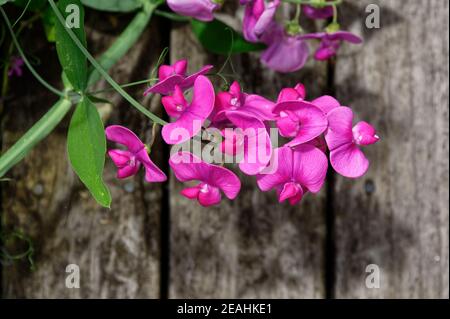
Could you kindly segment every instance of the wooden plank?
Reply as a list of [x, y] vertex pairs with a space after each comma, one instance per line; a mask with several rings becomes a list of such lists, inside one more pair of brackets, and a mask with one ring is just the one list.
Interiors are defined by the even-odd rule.
[[[435, 0], [412, 0], [408, 1], [390, 0], [365, 0], [351, 3], [342, 13], [348, 21], [358, 21], [351, 25], [352, 29], [365, 35], [367, 43], [358, 47], [345, 46], [339, 55], [336, 71], [337, 94], [341, 102], [354, 108], [358, 118], [371, 122], [378, 128], [381, 142], [374, 146], [368, 147], [366, 153], [371, 162], [371, 168], [365, 177], [357, 181], [337, 178], [334, 195], [334, 207], [336, 214], [336, 285], [335, 294], [337, 298], [449, 298], [449, 241], [449, 171], [448, 82], [449, 26], [449, 1]], [[381, 29], [365, 30], [362, 18], [366, 4], [377, 3], [381, 9]], [[381, 271], [380, 289], [368, 289], [365, 284], [365, 269], [368, 264], [377, 264]]]
[[[94, 201], [70, 168], [66, 154], [66, 141], [67, 123], [64, 123], [8, 174], [12, 182], [2, 184], [3, 220], [5, 233], [18, 228], [31, 237], [36, 248], [35, 261], [37, 268], [33, 273], [26, 261], [3, 267], [3, 297], [11, 298], [158, 298], [160, 289], [160, 266], [159, 223], [162, 192], [161, 184], [144, 185], [142, 174], [132, 180], [118, 181], [115, 177], [116, 170], [108, 158], [105, 173], [106, 182], [110, 186], [113, 198], [111, 210], [101, 208]], [[55, 98], [42, 93], [43, 89], [37, 84], [26, 88], [27, 94], [15, 97], [7, 107], [16, 110], [9, 116], [3, 135], [5, 149], [9, 146], [23, 133], [23, 129], [30, 126]], [[141, 40], [113, 70], [112, 75], [118, 82], [123, 83], [148, 77], [149, 70], [163, 48], [154, 22], [154, 27], [146, 31]], [[122, 20], [113, 26], [114, 17], [89, 10], [87, 26], [91, 47], [94, 52], [100, 52], [112, 42], [127, 21]], [[149, 137], [150, 123], [117, 95], [111, 95], [115, 108], [102, 107], [102, 114], [110, 119], [110, 123], [122, 124], [131, 128], [142, 137]], [[65, 287], [66, 266], [72, 263], [79, 265], [81, 276], [80, 289], [69, 289]], [[40, 46], [41, 50], [35, 54], [42, 57], [43, 64], [38, 71], [46, 70], [46, 65], [55, 65], [56, 55], [48, 59], [49, 46]], [[37, 83], [26, 76], [21, 83], [15, 83], [12, 92], [21, 92], [17, 89], [27, 81]], [[60, 71], [56, 68], [45, 77], [57, 80]], [[141, 97], [143, 87], [129, 92]], [[15, 251], [18, 244], [13, 243], [6, 248]], [[40, 35], [33, 38], [37, 41], [43, 42]], [[159, 107], [159, 103], [153, 103], [152, 108]], [[30, 40], [29, 47], [36, 48]]]
[[[172, 176], [170, 187], [171, 191], [170, 208], [171, 220], [170, 237], [171, 241], [170, 258], [170, 298], [323, 298], [325, 294], [324, 269], [325, 205], [325, 190], [318, 196], [307, 196], [299, 206], [279, 205], [275, 193], [263, 193], [257, 189], [255, 178], [241, 175], [242, 187], [241, 193], [235, 201], [231, 202], [225, 200], [218, 207], [206, 208], [179, 195], [182, 185]], [[292, 86], [301, 81], [305, 83], [309, 91], [310, 97], [315, 97], [321, 93], [326, 83], [326, 64], [311, 64], [300, 72], [289, 75], [277, 74], [268, 70], [259, 63], [258, 54], [244, 54], [233, 59], [238, 74], [243, 77], [243, 85], [246, 90], [274, 99], [281, 88]], [[191, 71], [205, 64], [216, 64], [216, 72], [225, 59], [206, 54], [191, 32], [188, 25], [178, 25], [172, 30], [171, 45], [171, 56], [172, 62], [183, 57], [189, 60]], [[226, 21], [233, 22], [233, 16]]]

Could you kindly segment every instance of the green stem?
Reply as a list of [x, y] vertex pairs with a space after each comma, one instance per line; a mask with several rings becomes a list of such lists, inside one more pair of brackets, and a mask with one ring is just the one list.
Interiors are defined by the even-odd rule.
[[3, 9], [3, 8], [0, 7], [1, 14], [2, 14], [13, 41], [20, 55], [27, 67], [33, 75], [42, 85], [55, 94], [59, 96], [64, 97], [65, 93], [60, 91], [52, 86], [41, 77], [34, 69], [24, 53], [14, 33], [9, 20], [6, 14]]
[[38, 143], [48, 135], [65, 116], [71, 108], [72, 102], [67, 99], [61, 99], [37, 122], [4, 154], [0, 158], [0, 178], [3, 177], [8, 170], [24, 158], [27, 153]]
[[297, 4], [296, 8], [296, 12], [295, 15], [294, 20], [298, 22], [301, 14], [301, 8], [302, 10], [301, 4]]
[[98, 71], [115, 90], [127, 100], [130, 104], [149, 118], [153, 121], [161, 125], [168, 124], [166, 122], [148, 110], [133, 98], [116, 83], [95, 59], [86, 49], [72, 30], [67, 27], [64, 19], [56, 5], [53, 0], [48, 0], [48, 1], [60, 23], [64, 26], [65, 30], [80, 50], [86, 57], [89, 61]]
[[[109, 49], [102, 54], [98, 61], [104, 70], [108, 70], [117, 63], [117, 62], [137, 41], [145, 29], [152, 17], [155, 7], [151, 6], [146, 10], [141, 10], [134, 18]], [[89, 76], [88, 86], [95, 84], [101, 77], [100, 72], [95, 68]]]
[[20, 15], [12, 25], [12, 27], [13, 29], [18, 22], [19, 22], [26, 12], [31, 2], [31, 0], [28, 0], [28, 1], [25, 7]]
[[338, 14], [337, 5], [333, 4], [332, 6], [333, 10], [333, 18], [332, 22], [333, 24], [337, 24], [338, 18]]
[[191, 18], [183, 16], [173, 13], [165, 11], [159, 10], [155, 10], [155, 14], [162, 17], [178, 22], [188, 22], [192, 19]]
[[[139, 85], [151, 83], [153, 81], [158, 80], [158, 78], [149, 78], [151, 79], [142, 80], [125, 84], [120, 85], [121, 88], [126, 88]], [[97, 91], [89, 92], [87, 93], [93, 95], [97, 94], [107, 92], [114, 90], [114, 88], [108, 88], [106, 89], [99, 90]]]

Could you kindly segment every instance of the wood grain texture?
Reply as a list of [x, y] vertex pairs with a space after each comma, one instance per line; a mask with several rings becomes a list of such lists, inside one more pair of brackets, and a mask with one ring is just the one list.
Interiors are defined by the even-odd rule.
[[[105, 181], [110, 187], [113, 199], [111, 210], [100, 208], [71, 170], [66, 154], [66, 142], [67, 122], [65, 122], [7, 175], [13, 180], [3, 184], [2, 200], [3, 206], [2, 218], [5, 232], [19, 229], [32, 238], [36, 249], [35, 260], [38, 269], [31, 271], [26, 261], [3, 267], [3, 298], [158, 298], [160, 289], [160, 258], [159, 231], [160, 205], [162, 193], [161, 184], [144, 185], [142, 174], [131, 180], [119, 181], [115, 178], [116, 169], [108, 158], [105, 172]], [[141, 41], [113, 68], [112, 75], [120, 84], [148, 77], [149, 71], [162, 49], [156, 23], [144, 33]], [[46, 106], [50, 106], [54, 98], [39, 94], [44, 90], [36, 85], [26, 87], [27, 93], [12, 100], [6, 107], [15, 109], [14, 117], [10, 116], [3, 133], [5, 150], [42, 114]], [[101, 52], [112, 42], [128, 21], [127, 16], [117, 22], [107, 14], [88, 11], [87, 31], [92, 52]], [[110, 123], [126, 125], [146, 139], [152, 124], [116, 95], [109, 95], [115, 106], [106, 105], [101, 107], [102, 116]], [[65, 288], [66, 266], [72, 263], [79, 265], [81, 276], [81, 289], [69, 289]], [[40, 70], [45, 70], [46, 64], [56, 65], [56, 55], [49, 59], [47, 55]], [[45, 46], [35, 54], [48, 54], [49, 47]], [[141, 97], [143, 86], [130, 93]], [[17, 243], [12, 243], [6, 248], [12, 251], [17, 250]], [[153, 100], [152, 108], [159, 107], [159, 101]], [[52, 70], [51, 75], [58, 76], [59, 70]], [[46, 42], [36, 36], [36, 41]], [[145, 104], [152, 101], [141, 99]], [[101, 83], [98, 88], [105, 87]]]
[[[262, 193], [257, 187], [255, 178], [240, 174], [243, 189], [237, 199], [231, 202], [225, 199], [218, 207], [206, 209], [178, 194], [184, 186], [173, 177], [170, 186], [171, 232], [170, 269], [170, 298], [321, 298], [325, 297], [324, 267], [325, 206], [326, 198], [324, 189], [319, 196], [306, 196], [301, 205], [293, 207], [279, 204], [275, 193]], [[305, 83], [310, 97], [317, 96], [323, 91], [326, 83], [326, 64], [311, 63], [301, 72], [288, 75], [277, 74], [268, 70], [259, 63], [258, 53], [233, 57], [233, 62], [238, 74], [242, 76], [241, 83], [246, 91], [260, 94], [274, 100], [281, 88], [293, 86], [298, 82]], [[192, 71], [205, 64], [214, 64], [217, 72], [225, 59], [206, 55], [187, 25], [177, 25], [172, 29], [171, 46], [171, 61], [187, 57]], [[228, 24], [237, 24], [233, 17], [225, 17]]]
[[[365, 178], [355, 181], [337, 177], [334, 206], [336, 219], [335, 241], [336, 247], [336, 298], [449, 298], [449, 252], [448, 248], [449, 220], [449, 115], [448, 56], [449, 52], [448, 31], [449, 24], [448, 1], [436, 0], [412, 0], [408, 1], [388, 0], [349, 1], [342, 12], [352, 30], [365, 35], [365, 45], [357, 47], [344, 46], [339, 56], [336, 68], [336, 84], [338, 97], [343, 104], [353, 106], [358, 120], [364, 119], [378, 127], [381, 140], [378, 144], [367, 148], [366, 153], [372, 164]], [[377, 3], [381, 9], [381, 29], [368, 30], [362, 25], [365, 6], [371, 3]], [[368, 264], [377, 264], [381, 271], [381, 285], [379, 289], [368, 289], [365, 285], [365, 269]]]

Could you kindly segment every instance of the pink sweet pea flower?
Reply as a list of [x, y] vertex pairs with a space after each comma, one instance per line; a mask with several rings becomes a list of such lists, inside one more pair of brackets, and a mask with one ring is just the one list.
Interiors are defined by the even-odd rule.
[[272, 110], [275, 104], [272, 102], [258, 95], [252, 94], [249, 95], [242, 92], [239, 84], [236, 81], [231, 84], [229, 92], [221, 92], [217, 94], [214, 111], [211, 117], [212, 118], [213, 126], [218, 124], [227, 120], [227, 115], [229, 112], [236, 113], [240, 113], [245, 115], [254, 117], [262, 121], [274, 120]]
[[350, 32], [342, 31], [338, 31], [333, 33], [315, 33], [303, 35], [301, 39], [317, 39], [321, 40], [320, 45], [315, 54], [315, 59], [321, 61], [326, 60], [336, 55], [337, 51], [340, 47], [342, 42], [344, 41], [355, 44], [359, 44], [362, 43], [362, 39], [358, 36]]
[[260, 173], [268, 164], [272, 155], [272, 145], [270, 137], [263, 122], [253, 117], [231, 110], [228, 114], [228, 118], [232, 124], [236, 129], [227, 129], [223, 130], [224, 140], [222, 144], [222, 151], [227, 154], [232, 155], [237, 155], [236, 159], [242, 172], [248, 175], [255, 175]]
[[214, 18], [213, 12], [220, 7], [219, 1], [209, 0], [167, 0], [168, 6], [175, 12], [181, 15], [186, 16], [192, 17], [198, 20], [205, 21], [212, 21]]
[[106, 134], [106, 138], [111, 141], [125, 146], [128, 150], [115, 149], [109, 150], [108, 154], [111, 158], [118, 169], [117, 178], [122, 179], [135, 175], [139, 170], [141, 163], [144, 167], [146, 172], [145, 179], [148, 182], [162, 182], [167, 180], [166, 175], [151, 161], [145, 145], [141, 141], [132, 131], [122, 126], [114, 125], [106, 128], [105, 132]]
[[274, 0], [266, 4], [265, 0], [253, 0], [249, 2], [247, 1], [243, 22], [243, 33], [246, 40], [252, 42], [259, 42], [261, 37], [266, 30], [273, 21], [276, 11], [281, 1], [279, 0]]
[[307, 43], [303, 40], [302, 35], [288, 35], [282, 26], [277, 25], [273, 22], [262, 38], [263, 42], [267, 44], [268, 48], [262, 53], [261, 58], [262, 63], [273, 70], [284, 73], [288, 73], [296, 71], [302, 68], [305, 64], [309, 55], [309, 49]]
[[303, 5], [302, 7], [302, 11], [305, 15], [306, 16], [311, 19], [327, 19], [333, 16], [333, 7], [331, 6], [327, 6], [319, 8], [320, 7], [315, 7], [311, 5]]
[[306, 90], [304, 85], [300, 83], [293, 88], [283, 88], [280, 92], [278, 96], [277, 103], [279, 103], [289, 101], [300, 101], [305, 99], [306, 95]]
[[379, 139], [374, 128], [369, 124], [365, 122], [360, 122], [352, 128], [353, 114], [352, 110], [347, 107], [339, 107], [331, 111], [328, 116], [329, 127], [325, 135], [326, 142], [330, 151], [330, 162], [334, 169], [340, 174], [346, 177], [353, 178], [357, 178], [363, 176], [367, 171], [369, 166], [369, 162], [359, 147], [376, 143]]
[[324, 132], [327, 129], [328, 123], [326, 116], [322, 110], [313, 104], [309, 102], [299, 100], [297, 101], [287, 101], [278, 103], [274, 108], [274, 112], [277, 116], [277, 126], [279, 129], [281, 136], [289, 138], [293, 138], [290, 142], [285, 145], [290, 146], [296, 146], [310, 141], [314, 139]]
[[319, 108], [325, 113], [323, 114], [327, 114], [334, 109], [341, 106], [339, 102], [334, 97], [327, 95], [325, 95], [318, 98], [317, 98], [311, 102], [313, 104]]
[[196, 181], [200, 182], [196, 187], [186, 188], [180, 193], [184, 196], [190, 199], [197, 199], [200, 204], [206, 207], [219, 204], [221, 200], [221, 195], [220, 190], [224, 193], [226, 197], [232, 200], [236, 198], [240, 190], [241, 186], [239, 178], [231, 171], [223, 167], [207, 163], [202, 161], [197, 157], [190, 153], [186, 152], [179, 152], [170, 157], [169, 164], [178, 180], [182, 182]]
[[292, 206], [298, 203], [306, 192], [318, 193], [324, 183], [328, 166], [328, 161], [326, 155], [320, 150], [311, 145], [306, 144], [298, 146], [294, 149], [285, 146], [275, 149], [273, 153], [274, 172], [271, 174], [262, 174], [257, 176], [257, 184], [262, 191], [277, 190], [280, 202], [288, 200]]
[[181, 89], [185, 90], [192, 87], [194, 83], [198, 76], [203, 75], [210, 71], [214, 67], [210, 65], [203, 66], [200, 70], [193, 74], [188, 76], [186, 75], [187, 65], [187, 60], [184, 59], [177, 61], [172, 65], [162, 65], [159, 69], [159, 80], [156, 84], [149, 88], [144, 92], [144, 97], [150, 93], [156, 93], [164, 95], [168, 95], [172, 93], [177, 84]]
[[167, 96], [162, 99], [162, 103], [170, 116], [176, 118], [175, 122], [164, 125], [162, 129], [162, 136], [166, 143], [171, 144], [179, 144], [188, 140], [200, 132], [202, 126], [205, 121], [210, 115], [214, 107], [215, 95], [213, 85], [207, 77], [200, 75], [195, 81], [193, 90], [193, 94], [191, 103], [187, 102], [180, 88], [175, 86], [174, 96]]

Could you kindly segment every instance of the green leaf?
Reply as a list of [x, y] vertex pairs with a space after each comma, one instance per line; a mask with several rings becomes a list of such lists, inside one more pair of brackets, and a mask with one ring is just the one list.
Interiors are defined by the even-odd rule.
[[6, 3], [10, 1], [11, 0], [0, 0], [0, 6], [5, 4]]
[[128, 12], [133, 11], [143, 6], [143, 2], [139, 0], [82, 0], [82, 3], [87, 6], [98, 10], [116, 12]]
[[[87, 85], [87, 62], [86, 58], [71, 38], [65, 29], [62, 23], [58, 20], [55, 25], [56, 48], [60, 62], [67, 77], [75, 90], [84, 91]], [[72, 30], [83, 45], [86, 46], [86, 40], [84, 28], [84, 10], [83, 6], [79, 0], [60, 0], [58, 3], [58, 7], [61, 13], [66, 20], [66, 24]], [[79, 9], [72, 11], [68, 9], [75, 9]], [[72, 6], [68, 7], [70, 5], [76, 5]], [[66, 7], [68, 11], [66, 13]]]
[[99, 114], [94, 104], [85, 96], [77, 106], [70, 123], [68, 134], [68, 153], [71, 164], [74, 170], [99, 204], [105, 207], [110, 207], [111, 201], [111, 195], [106, 185], [104, 184], [102, 176], [105, 162], [106, 142], [104, 127]]
[[261, 50], [265, 48], [265, 45], [257, 43], [251, 43], [246, 41], [243, 36], [235, 31], [229, 26], [218, 20], [214, 20], [211, 22], [204, 22], [192, 19], [191, 22], [192, 29], [201, 44], [209, 51], [216, 54], [228, 55], [230, 53], [241, 53]]

